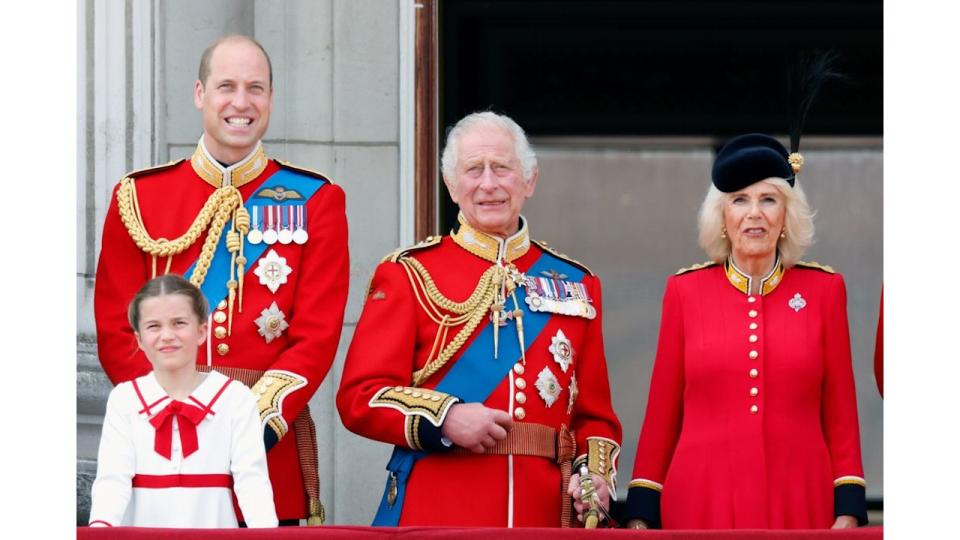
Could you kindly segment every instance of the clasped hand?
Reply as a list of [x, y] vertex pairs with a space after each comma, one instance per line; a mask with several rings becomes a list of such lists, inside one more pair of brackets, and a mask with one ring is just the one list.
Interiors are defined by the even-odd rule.
[[497, 441], [505, 439], [512, 426], [511, 416], [505, 411], [489, 408], [479, 403], [460, 403], [452, 406], [448, 412], [441, 428], [441, 433], [455, 445], [477, 453], [483, 453], [485, 449], [493, 447]]

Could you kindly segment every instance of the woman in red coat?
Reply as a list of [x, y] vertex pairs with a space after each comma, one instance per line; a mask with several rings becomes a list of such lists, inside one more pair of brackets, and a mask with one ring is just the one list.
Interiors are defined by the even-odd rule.
[[847, 319], [845, 285], [841, 276], [828, 267], [798, 260], [813, 238], [812, 213], [796, 177], [803, 159], [770, 136], [750, 133], [730, 140], [715, 158], [712, 184], [700, 210], [700, 243], [712, 261], [680, 271], [666, 281], [658, 346], [644, 423], [641, 430], [627, 505], [631, 526], [675, 529], [852, 527], [866, 523], [865, 493]]

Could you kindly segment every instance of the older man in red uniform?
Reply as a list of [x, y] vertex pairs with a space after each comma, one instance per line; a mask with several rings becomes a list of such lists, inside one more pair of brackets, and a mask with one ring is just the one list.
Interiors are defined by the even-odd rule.
[[195, 86], [195, 106], [202, 112], [204, 132], [191, 158], [128, 174], [115, 189], [106, 218], [95, 289], [95, 310], [100, 361], [112, 382], [128, 381], [151, 370], [126, 321], [127, 305], [146, 279], [168, 272], [183, 274], [202, 289], [212, 308], [211, 334], [198, 358], [204, 369], [215, 369], [249, 385], [258, 398], [278, 519], [290, 523], [309, 516], [313, 524], [323, 519], [318, 493], [315, 433], [307, 404], [331, 365], [339, 339], [348, 287], [347, 229], [343, 191], [324, 176], [267, 158], [260, 141], [268, 126], [272, 103], [272, 72], [268, 56], [258, 42], [244, 36], [226, 36], [205, 50]]
[[600, 280], [587, 268], [530, 239], [528, 223], [520, 214], [525, 200], [533, 194], [537, 178], [536, 159], [520, 127], [507, 117], [487, 112], [464, 117], [451, 131], [443, 157], [443, 177], [461, 213], [455, 232], [388, 255], [375, 271], [344, 369], [336, 401], [344, 425], [356, 434], [397, 445], [388, 467], [387, 483], [374, 525], [558, 526], [571, 524], [577, 478], [570, 479], [571, 466], [587, 465], [601, 503], [605, 508], [613, 491], [622, 430], [611, 404], [603, 346]]

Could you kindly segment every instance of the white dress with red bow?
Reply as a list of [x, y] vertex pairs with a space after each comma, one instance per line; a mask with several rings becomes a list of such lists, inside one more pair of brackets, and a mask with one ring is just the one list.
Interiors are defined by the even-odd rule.
[[199, 528], [238, 527], [231, 494], [235, 493], [246, 524], [251, 527], [274, 527], [277, 521], [268, 474], [260, 420], [254, 397], [246, 386], [212, 370], [186, 401], [175, 401], [163, 391], [153, 372], [115, 387], [109, 394], [98, 455], [98, 470], [92, 489], [91, 526], [125, 526]]

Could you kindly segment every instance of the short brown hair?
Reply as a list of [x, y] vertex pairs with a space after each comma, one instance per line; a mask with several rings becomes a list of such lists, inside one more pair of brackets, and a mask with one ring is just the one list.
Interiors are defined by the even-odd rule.
[[268, 67], [270, 88], [272, 88], [273, 77], [272, 70], [272, 63], [268, 54], [262, 45], [254, 39], [248, 36], [240, 34], [231, 34], [219, 38], [207, 47], [202, 54], [198, 71], [198, 78], [202, 85], [205, 85], [210, 73], [210, 62], [213, 54], [217, 47], [225, 42], [234, 40], [245, 41], [254, 44], [263, 54], [267, 61]]
[[193, 311], [197, 316], [198, 322], [202, 323], [206, 321], [208, 314], [208, 303], [202, 292], [194, 285], [178, 274], [166, 274], [154, 278], [144, 284], [131, 301], [128, 310], [128, 321], [135, 332], [139, 332], [140, 314], [140, 305], [144, 300], [155, 297], [178, 294], [187, 297]]

